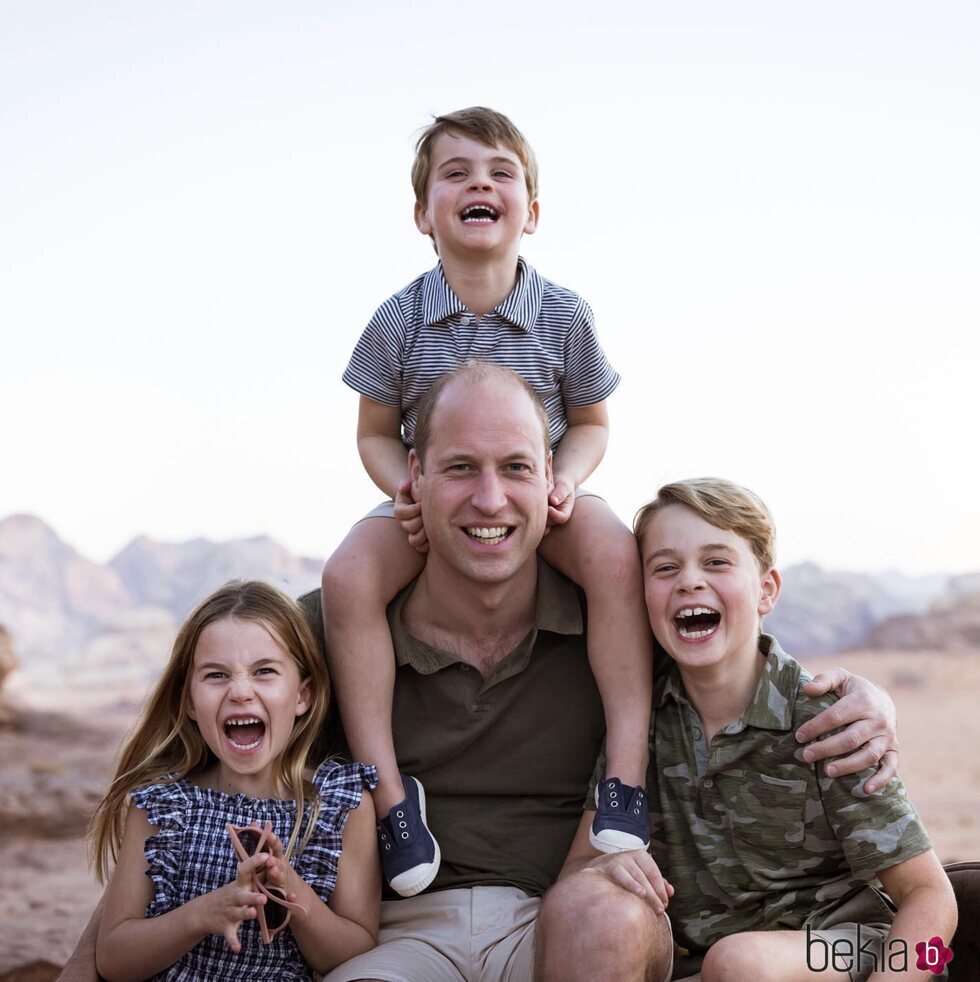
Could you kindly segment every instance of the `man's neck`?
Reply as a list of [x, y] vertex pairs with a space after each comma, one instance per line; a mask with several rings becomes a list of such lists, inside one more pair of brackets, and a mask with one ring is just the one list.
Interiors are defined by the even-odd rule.
[[442, 258], [443, 273], [449, 286], [466, 307], [478, 318], [495, 309], [512, 291], [516, 283], [518, 266], [518, 252], [516, 248], [504, 257], [488, 257], [476, 264], [448, 255]]
[[753, 654], [748, 653], [740, 659], [729, 660], [697, 670], [678, 666], [687, 695], [700, 717], [707, 744], [719, 730], [739, 719], [751, 704], [765, 665], [765, 659], [756, 647]]
[[516, 574], [503, 583], [483, 583], [466, 580], [453, 570], [441, 567], [437, 557], [431, 555], [402, 611], [405, 625], [411, 635], [434, 648], [451, 653], [480, 669], [485, 675], [515, 648], [534, 626], [537, 606], [537, 565], [534, 557]]

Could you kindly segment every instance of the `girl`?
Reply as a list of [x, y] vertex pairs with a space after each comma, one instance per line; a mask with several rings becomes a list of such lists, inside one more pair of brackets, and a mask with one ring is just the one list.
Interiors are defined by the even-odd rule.
[[309, 628], [296, 603], [264, 583], [235, 581], [205, 599], [180, 629], [169, 661], [121, 755], [114, 780], [93, 821], [92, 835], [99, 879], [106, 881], [111, 856], [117, 863], [107, 893], [97, 946], [98, 972], [109, 979], [308, 979], [376, 945], [381, 894], [372, 799], [361, 791], [377, 784], [374, 767], [324, 761], [310, 779], [306, 771], [330, 701], [329, 679]]

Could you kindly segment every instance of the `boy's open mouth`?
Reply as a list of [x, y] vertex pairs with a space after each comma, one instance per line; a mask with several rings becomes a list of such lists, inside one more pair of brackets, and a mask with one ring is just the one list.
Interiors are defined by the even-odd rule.
[[465, 223], [494, 223], [500, 218], [500, 213], [493, 207], [487, 204], [473, 204], [465, 209], [460, 214], [461, 220]]
[[507, 527], [502, 526], [489, 528], [481, 527], [466, 527], [464, 530], [466, 534], [484, 544], [491, 545], [495, 545], [505, 540], [514, 531], [513, 527]]
[[712, 635], [717, 629], [722, 617], [719, 613], [709, 608], [700, 606], [691, 608], [684, 608], [673, 618], [681, 637], [688, 639], [699, 639]]
[[240, 750], [248, 750], [258, 746], [261, 741], [266, 729], [265, 723], [255, 717], [243, 717], [227, 720], [224, 725], [224, 731], [230, 743]]

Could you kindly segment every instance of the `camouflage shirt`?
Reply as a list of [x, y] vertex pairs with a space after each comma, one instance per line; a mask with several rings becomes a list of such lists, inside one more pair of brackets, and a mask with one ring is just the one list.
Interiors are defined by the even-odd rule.
[[833, 695], [812, 699], [803, 694], [800, 686], [811, 677], [768, 636], [760, 636], [760, 652], [767, 661], [751, 704], [739, 720], [723, 728], [706, 745], [700, 719], [687, 697], [676, 665], [656, 684], [651, 729], [651, 762], [648, 785], [654, 858], [676, 891], [668, 906], [676, 940], [692, 950], [705, 949], [720, 938], [743, 930], [796, 929], [815, 923], [854, 892], [878, 886], [874, 874], [929, 850], [931, 844], [898, 778], [873, 797], [861, 789], [871, 772], [836, 778], [825, 777], [822, 765], [803, 762], [794, 734], [798, 727], [837, 700]]

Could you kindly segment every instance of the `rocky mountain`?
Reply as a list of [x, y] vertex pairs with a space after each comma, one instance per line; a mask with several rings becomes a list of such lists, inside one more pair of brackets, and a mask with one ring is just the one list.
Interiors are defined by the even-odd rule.
[[10, 688], [32, 697], [49, 696], [61, 701], [68, 695], [79, 703], [97, 703], [106, 698], [138, 701], [168, 655], [176, 628], [194, 604], [230, 578], [261, 578], [296, 596], [318, 584], [322, 561], [295, 557], [267, 536], [221, 543], [200, 539], [178, 544], [156, 542], [146, 537], [137, 538], [107, 564], [97, 564], [82, 557], [39, 518], [16, 514], [0, 521], [0, 622], [10, 631], [20, 664], [10, 679]]
[[779, 638], [786, 650], [798, 656], [827, 653], [863, 646], [874, 626], [897, 615], [915, 618], [928, 610], [931, 603], [948, 588], [950, 577], [943, 575], [910, 577], [893, 571], [877, 574], [827, 571], [813, 563], [807, 562], [783, 569], [783, 589], [775, 610], [766, 619], [765, 628]]
[[218, 543], [201, 538], [178, 544], [156, 542], [142, 535], [124, 548], [108, 565], [124, 583], [133, 604], [163, 607], [181, 621], [197, 602], [222, 583], [234, 578], [260, 578], [273, 582], [287, 593], [296, 596], [319, 583], [323, 561], [295, 557], [268, 536]]
[[[182, 543], [160, 543], [144, 536], [134, 540], [107, 564], [96, 564], [77, 553], [39, 518], [17, 514], [0, 521], [0, 623], [7, 628], [20, 665], [8, 680], [7, 689], [85, 705], [139, 701], [168, 655], [176, 628], [194, 604], [222, 583], [236, 577], [266, 579], [296, 597], [319, 583], [321, 560], [297, 557], [266, 536], [217, 543], [201, 538]], [[957, 637], [965, 644], [980, 646], [980, 575], [908, 577], [898, 573], [870, 574], [833, 572], [805, 562], [783, 570], [783, 595], [766, 625], [793, 654], [804, 656], [864, 646], [897, 648], [936, 647]]]
[[942, 651], [980, 648], [980, 573], [951, 577], [947, 590], [931, 602], [926, 612], [920, 615], [899, 614], [885, 619], [870, 628], [866, 641], [869, 648], [895, 650], [929, 650]]

